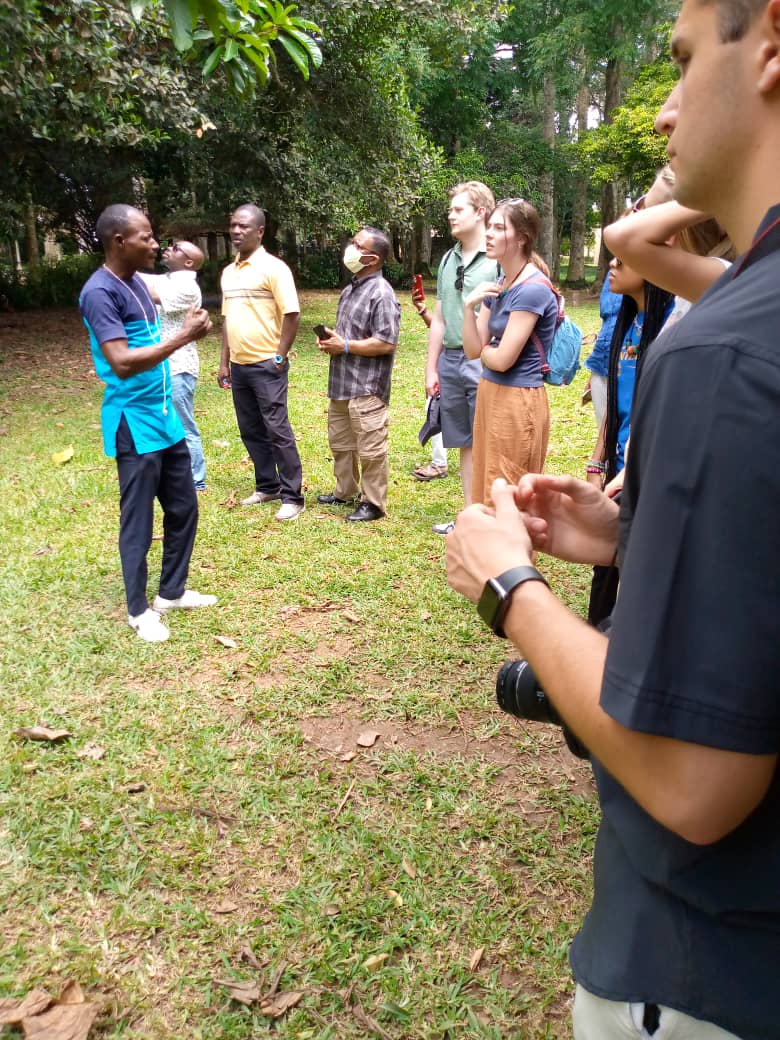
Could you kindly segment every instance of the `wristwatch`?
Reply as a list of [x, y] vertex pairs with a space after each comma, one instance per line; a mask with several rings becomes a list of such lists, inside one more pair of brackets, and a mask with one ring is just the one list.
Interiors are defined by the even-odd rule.
[[512, 593], [521, 584], [527, 581], [540, 581], [546, 585], [548, 584], [540, 572], [532, 566], [519, 566], [506, 571], [486, 582], [477, 606], [478, 614], [498, 637], [507, 638], [503, 628], [503, 622], [510, 605]]
[[283, 364], [284, 360], [285, 360], [283, 356], [279, 354], [276, 354], [275, 358], [274, 356], [274, 361], [276, 365], [280, 365]]

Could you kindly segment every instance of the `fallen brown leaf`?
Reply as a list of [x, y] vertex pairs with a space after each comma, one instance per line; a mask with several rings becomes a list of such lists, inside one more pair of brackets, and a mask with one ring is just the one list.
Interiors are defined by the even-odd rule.
[[249, 1007], [261, 999], [261, 992], [258, 984], [248, 982], [242, 983], [231, 981], [219, 980], [215, 980], [215, 983], [226, 988], [231, 998]]
[[263, 999], [260, 1004], [259, 1009], [262, 1014], [268, 1017], [275, 1019], [281, 1018], [286, 1012], [297, 1005], [301, 1000], [304, 994], [303, 991], [288, 991], [277, 993], [272, 999]]
[[381, 736], [381, 732], [370, 730], [366, 730], [359, 734], [356, 741], [356, 744], [361, 747], [368, 748], [373, 746]]
[[214, 913], [219, 914], [228, 914], [236, 912], [239, 908], [239, 904], [228, 900], [226, 900], [214, 907]]
[[416, 867], [403, 857], [401, 866], [404, 872], [412, 879], [416, 879], [417, 875]]
[[47, 544], [41, 547], [40, 547], [34, 551], [31, 555], [34, 557], [40, 557], [42, 556], [56, 553], [54, 547], [49, 544]]
[[29, 727], [22, 727], [15, 731], [15, 735], [23, 739], [46, 742], [58, 742], [73, 736], [68, 730], [55, 730], [43, 725]]
[[124, 786], [123, 790], [127, 793], [140, 793], [146, 790], [146, 786], [145, 782], [139, 781], [137, 782], [132, 782]]
[[340, 756], [339, 760], [343, 762], [349, 762], [353, 760], [357, 757], [357, 753], [353, 751], [349, 751], [341, 755]]
[[252, 950], [248, 945], [244, 945], [239, 951], [239, 958], [245, 961], [255, 969], [260, 970], [267, 965], [268, 961], [260, 962]]
[[481, 947], [473, 953], [469, 961], [469, 970], [473, 972], [478, 969], [483, 959], [485, 951], [485, 947]]
[[236, 641], [229, 637], [225, 636], [218, 635], [214, 637], [216, 641], [227, 648], [233, 649], [237, 649], [238, 645]]
[[355, 624], [360, 623], [362, 619], [356, 614], [349, 610], [344, 610], [341, 615], [347, 620]]
[[25, 1019], [21, 1023], [24, 1037], [28, 1040], [86, 1040], [99, 1009], [96, 1004], [56, 1006], [43, 1014]]
[[23, 998], [6, 998], [0, 999], [0, 1026], [5, 1025], [19, 1024], [23, 1019], [40, 1013], [48, 1008], [53, 1001], [52, 997], [43, 990], [33, 989]]

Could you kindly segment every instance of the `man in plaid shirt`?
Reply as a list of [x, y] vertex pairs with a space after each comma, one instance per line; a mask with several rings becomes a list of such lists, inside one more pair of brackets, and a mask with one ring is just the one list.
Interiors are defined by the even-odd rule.
[[357, 509], [346, 517], [349, 522], [375, 521], [386, 513], [388, 481], [388, 435], [391, 376], [400, 324], [400, 305], [392, 289], [381, 273], [383, 265], [390, 255], [390, 239], [384, 232], [372, 227], [362, 227], [344, 252], [344, 264], [354, 275], [340, 296], [335, 333], [327, 328], [328, 338], [318, 339], [318, 349], [330, 355], [328, 391], [328, 439], [333, 458], [336, 482], [334, 491], [317, 497], [319, 503], [329, 505], [343, 505], [361, 495]]

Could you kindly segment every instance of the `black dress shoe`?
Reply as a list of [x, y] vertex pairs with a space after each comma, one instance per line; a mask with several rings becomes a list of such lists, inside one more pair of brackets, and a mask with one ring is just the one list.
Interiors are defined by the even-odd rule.
[[327, 505], [346, 505], [348, 500], [343, 500], [339, 498], [333, 493], [326, 493], [318, 496], [316, 501], [320, 504]]
[[346, 517], [347, 521], [353, 522], [368, 521], [374, 521], [384, 516], [383, 511], [368, 501], [363, 501], [354, 512]]

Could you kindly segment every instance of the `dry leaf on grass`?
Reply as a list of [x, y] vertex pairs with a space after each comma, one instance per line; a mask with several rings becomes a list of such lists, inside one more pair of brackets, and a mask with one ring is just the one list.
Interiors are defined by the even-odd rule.
[[373, 746], [381, 736], [380, 732], [371, 730], [367, 730], [360, 733], [355, 743], [360, 747], [368, 748]]
[[479, 967], [484, 957], [485, 948], [481, 947], [473, 953], [469, 961], [469, 970], [472, 972], [476, 971]]
[[57, 465], [63, 465], [72, 459], [75, 453], [72, 445], [69, 445], [61, 451], [52, 454], [51, 459]]
[[238, 645], [236, 641], [229, 637], [220, 635], [214, 637], [217, 642], [223, 646], [227, 648], [233, 649], [237, 649]]
[[145, 782], [139, 781], [137, 782], [132, 782], [125, 785], [125, 786], [121, 789], [127, 793], [140, 793], [146, 790], [146, 786]]
[[82, 750], [77, 753], [76, 757], [84, 759], [100, 760], [105, 756], [106, 752], [102, 746], [94, 743], [88, 743]]
[[403, 857], [401, 866], [404, 872], [412, 879], [416, 879], [417, 875], [416, 867]]
[[47, 543], [47, 544], [35, 550], [31, 555], [34, 557], [40, 557], [46, 555], [53, 554], [57, 553], [54, 547]]
[[72, 736], [69, 731], [61, 729], [53, 729], [44, 725], [39, 725], [30, 727], [22, 727], [16, 730], [14, 735], [20, 738], [36, 741], [56, 743]]
[[[0, 1001], [0, 1024], [12, 1024], [21, 1025], [23, 1035], [30, 1040], [85, 1040], [99, 1011], [99, 1005], [85, 1002], [81, 988], [77, 982], [69, 982], [64, 988], [59, 999], [54, 1001], [44, 991], [34, 990], [22, 1001]], [[17, 1004], [16, 1009], [2, 1007], [7, 1004]], [[23, 1012], [23, 1017], [18, 1016]]]
[[353, 623], [357, 624], [361, 622], [361, 618], [350, 610], [344, 610], [341, 615], [347, 620]]
[[45, 1010], [51, 1005], [53, 998], [43, 990], [34, 989], [23, 998], [6, 998], [0, 999], [0, 1026], [18, 1024], [26, 1017], [38, 1014]]
[[214, 913], [219, 914], [228, 914], [236, 912], [239, 908], [238, 904], [229, 900], [226, 900], [214, 907]]
[[343, 762], [349, 762], [353, 760], [357, 757], [357, 753], [353, 751], [350, 751], [345, 753], [340, 756], [339, 760]]
[[228, 440], [220, 439], [213, 439], [212, 443], [215, 447], [222, 448], [230, 448], [230, 443]]
[[286, 1012], [297, 1005], [301, 1000], [304, 994], [303, 991], [287, 991], [278, 993], [271, 998], [262, 1000], [259, 1007], [260, 1012], [267, 1017], [275, 1019], [281, 1018]]
[[336, 916], [340, 913], [340, 909], [338, 905], [333, 903], [325, 905], [323, 912], [326, 916]]
[[261, 992], [258, 984], [247, 982], [243, 983], [223, 980], [215, 980], [215, 983], [226, 988], [231, 998], [249, 1007], [261, 999]]
[[243, 945], [239, 951], [239, 959], [244, 960], [254, 968], [260, 970], [267, 965], [268, 961], [260, 962], [252, 950], [248, 945]]
[[363, 967], [367, 970], [371, 970], [381, 965], [388, 959], [389, 955], [388, 953], [381, 953], [383, 954], [371, 955], [365, 960]]

